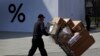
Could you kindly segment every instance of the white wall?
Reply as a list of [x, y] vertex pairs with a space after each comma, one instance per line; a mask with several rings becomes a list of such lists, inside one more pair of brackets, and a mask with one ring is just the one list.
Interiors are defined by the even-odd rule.
[[[52, 17], [57, 16], [58, 16], [58, 0], [0, 0], [0, 8], [1, 6], [0, 11], [0, 31], [10, 31], [25, 32], [32, 32], [34, 23], [37, 19], [38, 14], [42, 13], [43, 14], [44, 14], [46, 18], [46, 22], [47, 21], [51, 20]], [[20, 23], [17, 19], [19, 18], [16, 17], [13, 23], [10, 22], [14, 14], [15, 13], [11, 14], [8, 10], [8, 6], [12, 3], [14, 3], [16, 6], [17, 9], [21, 2], [22, 4], [23, 2], [23, 5], [19, 13], [22, 12], [24, 13], [26, 17], [24, 22], [22, 23]]]
[[74, 20], [84, 20], [85, 14], [85, 0], [59, 0], [59, 16], [62, 17], [66, 18], [67, 17], [72, 18]]
[[[24, 32], [32, 32], [33, 30], [33, 26], [35, 22], [37, 19], [38, 14], [42, 13], [43, 14], [44, 14], [46, 18], [45, 20], [46, 22], [51, 20], [52, 18], [57, 16], [65, 18], [63, 17], [69, 17], [73, 19], [83, 20], [84, 18], [85, 13], [84, 0], [0, 0], [0, 8], [1, 6], [0, 11], [0, 31], [9, 31]], [[8, 10], [8, 8], [11, 3], [15, 4], [17, 9], [18, 7], [22, 2], [23, 4], [23, 5], [19, 12], [19, 13], [22, 12], [24, 13], [26, 17], [24, 22], [22, 23], [21, 23], [16, 19], [18, 19], [16, 15], [16, 17], [13, 23], [11, 23], [11, 20], [13, 16], [15, 13], [13, 13], [11, 14]]]

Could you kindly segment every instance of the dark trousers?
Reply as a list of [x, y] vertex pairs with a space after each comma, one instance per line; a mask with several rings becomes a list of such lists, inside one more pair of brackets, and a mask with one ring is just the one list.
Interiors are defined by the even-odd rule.
[[86, 27], [89, 32], [90, 30], [90, 22], [88, 23], [87, 21], [87, 26]]
[[47, 56], [47, 53], [44, 47], [44, 43], [42, 37], [40, 36], [33, 36], [32, 42], [32, 46], [29, 52], [28, 56], [33, 56], [37, 48], [39, 48], [39, 50], [41, 54], [41, 56]]
[[86, 23], [86, 27], [89, 32], [90, 30], [91, 20], [89, 16], [90, 15], [86, 15], [86, 19], [85, 17]]

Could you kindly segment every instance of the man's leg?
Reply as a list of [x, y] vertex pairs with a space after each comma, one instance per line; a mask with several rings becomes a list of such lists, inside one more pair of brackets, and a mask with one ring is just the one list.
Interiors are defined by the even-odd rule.
[[41, 55], [42, 56], [47, 56], [47, 53], [44, 47], [44, 43], [42, 38], [40, 39], [39, 40], [39, 45], [38, 45]]
[[36, 40], [33, 39], [32, 42], [32, 46], [28, 54], [28, 56], [33, 56], [37, 48], [37, 45]]

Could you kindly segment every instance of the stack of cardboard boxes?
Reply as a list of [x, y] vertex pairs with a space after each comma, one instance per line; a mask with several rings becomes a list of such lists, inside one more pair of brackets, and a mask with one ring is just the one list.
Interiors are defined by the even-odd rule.
[[49, 29], [49, 33], [51, 34], [53, 38], [65, 52], [67, 55], [72, 56], [79, 56], [83, 54], [95, 41], [93, 38], [85, 28], [82, 22], [80, 21], [73, 21], [69, 18], [63, 18], [65, 19], [58, 17], [54, 18], [53, 19], [51, 22], [51, 25]]
[[65, 19], [58, 17], [54, 18], [53, 18], [51, 22], [51, 25], [49, 29], [49, 32], [52, 36], [56, 43], [59, 44], [60, 47], [64, 50], [67, 55], [72, 56], [80, 56], [92, 45], [95, 41], [93, 38], [85, 28], [82, 22], [80, 21], [73, 21], [69, 18], [63, 18]]

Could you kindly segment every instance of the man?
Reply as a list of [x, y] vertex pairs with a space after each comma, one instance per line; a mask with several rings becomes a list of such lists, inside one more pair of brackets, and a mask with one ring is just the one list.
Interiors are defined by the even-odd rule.
[[42, 35], [47, 35], [48, 36], [49, 35], [46, 31], [44, 24], [44, 17], [45, 19], [44, 15], [40, 14], [38, 16], [38, 21], [35, 23], [33, 33], [32, 46], [29, 52], [28, 56], [33, 56], [37, 48], [39, 48], [39, 50], [41, 54], [41, 56], [47, 56], [47, 53], [44, 47], [44, 43], [42, 37]]
[[89, 32], [90, 30], [91, 21], [89, 15], [86, 15], [86, 19], [85, 17], [86, 23], [86, 28]]

